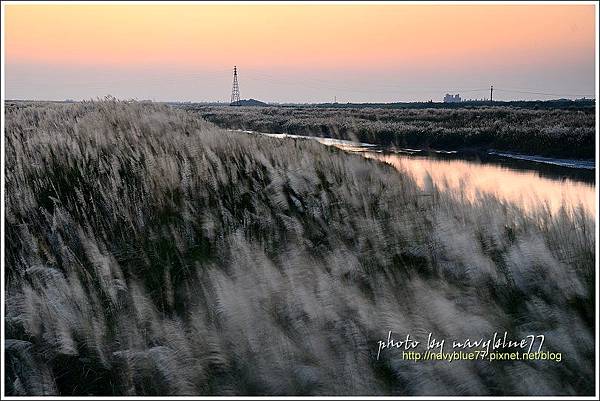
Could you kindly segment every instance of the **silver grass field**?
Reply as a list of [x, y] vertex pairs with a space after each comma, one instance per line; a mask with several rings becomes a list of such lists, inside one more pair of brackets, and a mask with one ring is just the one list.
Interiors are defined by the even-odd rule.
[[[594, 349], [595, 217], [573, 204], [553, 213], [543, 205], [531, 213], [485, 194], [470, 202], [463, 193], [438, 190], [434, 182], [423, 190], [392, 166], [310, 141], [277, 139], [227, 132], [189, 112], [158, 104], [108, 100], [75, 104], [23, 103], [7, 105], [5, 139], [6, 162], [5, 237], [5, 380], [7, 395], [592, 395], [594, 391]], [[378, 344], [391, 331], [400, 338], [407, 333], [421, 338], [431, 331], [440, 339], [481, 338], [506, 331], [513, 338], [545, 334], [544, 350], [563, 353], [562, 361], [496, 361], [415, 362], [402, 359], [401, 350], [384, 350], [377, 361]]]

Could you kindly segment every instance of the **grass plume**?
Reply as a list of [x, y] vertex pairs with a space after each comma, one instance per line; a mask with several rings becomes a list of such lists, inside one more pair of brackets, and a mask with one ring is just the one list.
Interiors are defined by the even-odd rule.
[[[515, 206], [484, 195], [471, 202], [459, 193], [440, 192], [433, 183], [426, 191], [388, 165], [308, 141], [282, 140], [226, 132], [190, 113], [160, 105], [110, 100], [77, 104], [24, 104], [6, 109], [6, 343], [6, 390], [13, 395], [582, 395], [594, 392], [594, 218], [580, 208], [566, 206], [557, 214], [543, 208], [528, 214]], [[535, 332], [547, 335], [546, 349], [566, 355], [560, 364], [540, 361], [421, 363], [402, 361], [399, 352], [386, 352], [376, 361], [377, 343], [390, 331], [420, 335], [433, 331], [441, 338], [474, 338], [505, 330], [519, 338]]]

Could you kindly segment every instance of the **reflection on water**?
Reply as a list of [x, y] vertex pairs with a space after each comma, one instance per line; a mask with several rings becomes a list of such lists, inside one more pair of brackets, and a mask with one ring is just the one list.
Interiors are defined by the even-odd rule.
[[563, 203], [569, 207], [581, 205], [595, 216], [595, 186], [589, 184], [568, 179], [559, 180], [542, 177], [534, 171], [518, 171], [508, 168], [491, 164], [483, 164], [460, 160], [445, 160], [394, 154], [386, 154], [371, 152], [363, 152], [364, 156], [386, 162], [398, 169], [409, 173], [423, 189], [425, 185], [428, 173], [435, 185], [443, 189], [464, 189], [465, 195], [473, 200], [478, 192], [493, 194], [500, 198], [516, 203], [528, 209], [535, 208], [546, 201], [552, 211], [558, 210]]
[[[535, 170], [520, 170], [497, 164], [480, 163], [461, 159], [445, 159], [417, 156], [421, 150], [402, 149], [400, 153], [384, 153], [382, 149], [376, 145], [329, 138], [310, 137], [285, 134], [272, 134], [249, 131], [241, 131], [247, 133], [253, 133], [278, 138], [291, 138], [317, 141], [325, 145], [332, 146], [351, 152], [358, 152], [369, 158], [375, 159], [388, 163], [401, 171], [405, 171], [413, 177], [419, 186], [424, 188], [428, 175], [439, 189], [462, 190], [469, 199], [473, 200], [478, 193], [487, 193], [519, 205], [530, 211], [546, 203], [551, 211], [556, 211], [563, 205], [570, 209], [580, 205], [595, 217], [595, 185], [567, 178], [554, 178], [542, 176]], [[440, 154], [455, 154], [455, 151], [433, 151]], [[595, 163], [589, 162], [587, 168], [593, 168]]]

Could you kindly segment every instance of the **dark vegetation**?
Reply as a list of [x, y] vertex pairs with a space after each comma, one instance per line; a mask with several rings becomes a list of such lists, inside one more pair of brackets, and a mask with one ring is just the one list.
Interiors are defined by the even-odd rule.
[[492, 104], [488, 101], [470, 100], [464, 100], [458, 103], [432, 102], [408, 102], [386, 103], [323, 103], [311, 105], [312, 106], [324, 108], [360, 108], [395, 109], [449, 109], [478, 108], [492, 106], [510, 107], [526, 109], [539, 110], [567, 109], [570, 110], [587, 110], [595, 108], [595, 99], [590, 99], [581, 98], [576, 100], [564, 99], [540, 100], [524, 100], [502, 101], [494, 100]]
[[254, 99], [243, 99], [238, 101], [231, 104], [231, 106], [268, 106], [267, 104], [258, 100]]
[[244, 108], [220, 106], [179, 105], [184, 108], [197, 110], [200, 116], [222, 127], [237, 129], [246, 129], [264, 132], [328, 137], [409, 148], [453, 150], [478, 150], [495, 149], [527, 154], [561, 158], [593, 159], [595, 155], [595, 110], [592, 106], [568, 109], [534, 109], [510, 107], [457, 107], [418, 109], [413, 108], [295, 107]]
[[[433, 184], [423, 191], [393, 167], [308, 141], [283, 140], [226, 132], [190, 113], [159, 105], [107, 101], [78, 104], [21, 104], [7, 107], [6, 120], [5, 386], [8, 395], [459, 395], [591, 395], [594, 391], [594, 219], [581, 208], [567, 206], [555, 214], [543, 207], [527, 214], [515, 206], [485, 195], [470, 203], [459, 193], [440, 192]], [[377, 341], [385, 339], [389, 330], [422, 338], [430, 331], [440, 338], [456, 339], [488, 337], [507, 330], [513, 338], [545, 333], [544, 350], [563, 353], [563, 361], [472, 361], [417, 363], [403, 360], [398, 350], [385, 351], [377, 361]]]

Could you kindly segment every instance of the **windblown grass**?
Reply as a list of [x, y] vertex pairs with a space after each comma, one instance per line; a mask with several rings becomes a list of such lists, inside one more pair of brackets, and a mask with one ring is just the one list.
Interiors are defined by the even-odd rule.
[[[543, 209], [527, 214], [514, 206], [485, 195], [470, 203], [459, 193], [441, 193], [432, 185], [424, 191], [390, 166], [310, 142], [247, 136], [223, 131], [189, 113], [158, 105], [105, 101], [71, 105], [27, 105], [6, 110], [6, 393], [14, 395], [287, 395], [594, 394], [594, 218], [580, 209], [566, 208], [555, 214]], [[514, 337], [545, 333], [545, 349], [564, 354], [562, 362], [418, 362], [402, 361], [400, 351], [385, 352], [376, 361], [377, 341], [386, 338], [389, 329], [400, 335], [475, 338], [507, 330]]]

